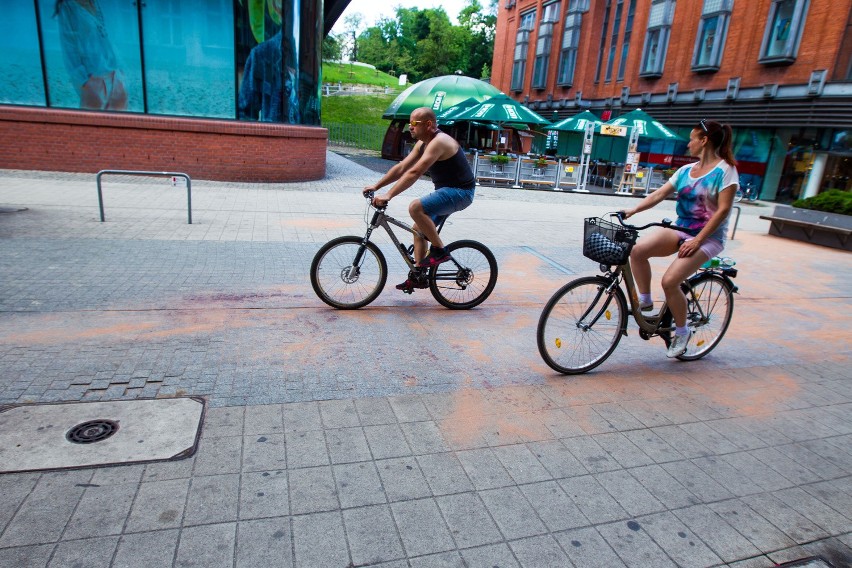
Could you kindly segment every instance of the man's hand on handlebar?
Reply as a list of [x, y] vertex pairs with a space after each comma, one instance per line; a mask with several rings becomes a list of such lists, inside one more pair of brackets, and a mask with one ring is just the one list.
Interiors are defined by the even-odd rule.
[[371, 200], [372, 206], [379, 208], [386, 207], [389, 201], [390, 201], [390, 197], [386, 194], [381, 196], [376, 196], [375, 194], [378, 189], [374, 186], [369, 186], [364, 188], [362, 192], [365, 197]]

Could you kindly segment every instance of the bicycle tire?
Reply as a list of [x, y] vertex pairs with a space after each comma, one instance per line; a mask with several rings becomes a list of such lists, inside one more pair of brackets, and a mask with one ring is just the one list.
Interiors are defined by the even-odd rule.
[[[691, 277], [682, 286], [687, 299], [687, 325], [694, 331], [686, 352], [676, 358], [685, 361], [697, 360], [705, 356], [717, 346], [728, 329], [733, 314], [734, 304], [733, 290], [729, 282], [720, 275], [708, 272]], [[671, 312], [667, 309], [661, 320], [661, 327], [671, 327], [673, 320]], [[671, 338], [669, 333], [661, 333], [667, 348], [670, 344]], [[696, 306], [696, 299], [700, 305]]]
[[440, 304], [450, 309], [470, 309], [482, 303], [491, 293], [495, 287], [498, 275], [498, 268], [495, 256], [485, 245], [473, 240], [461, 240], [449, 244], [445, 247], [454, 259], [430, 269], [428, 278], [431, 293]]
[[[311, 285], [319, 298], [328, 305], [338, 309], [357, 309], [368, 305], [378, 297], [385, 285], [387, 278], [387, 264], [384, 255], [376, 245], [368, 241], [364, 247], [362, 237], [352, 236], [344, 236], [333, 239], [321, 247], [313, 259], [310, 270]], [[357, 274], [353, 275], [350, 271], [361, 246], [363, 250]]]
[[[612, 281], [600, 276], [577, 278], [559, 289], [546, 304], [539, 319], [537, 330], [537, 341], [539, 352], [546, 364], [554, 370], [563, 374], [580, 374], [590, 371], [605, 361], [614, 351], [626, 329], [627, 307], [626, 300], [621, 289], [617, 287], [611, 295], [602, 292]], [[600, 315], [590, 329], [582, 329], [578, 324], [585, 313]]]

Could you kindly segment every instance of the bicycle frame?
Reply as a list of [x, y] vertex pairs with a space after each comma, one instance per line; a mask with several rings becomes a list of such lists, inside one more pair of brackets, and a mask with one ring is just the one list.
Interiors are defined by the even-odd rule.
[[[416, 230], [410, 225], [396, 219], [385, 213], [383, 209], [376, 209], [372, 219], [369, 224], [365, 235], [362, 241], [364, 245], [369, 241], [373, 231], [379, 227], [384, 229], [393, 243], [395, 248], [400, 254], [410, 270], [416, 269], [416, 261], [397, 237], [390, 226], [394, 225], [412, 234], [412, 236], [428, 240], [426, 236], [421, 232]], [[357, 266], [360, 262], [363, 252], [363, 248], [356, 256], [353, 264]], [[442, 221], [436, 228], [439, 235], [445, 221]], [[458, 269], [462, 268], [451, 256], [451, 261]]]

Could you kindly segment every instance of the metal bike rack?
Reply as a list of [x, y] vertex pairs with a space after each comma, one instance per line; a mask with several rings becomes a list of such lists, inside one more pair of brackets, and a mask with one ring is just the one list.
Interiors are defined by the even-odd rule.
[[741, 210], [740, 206], [734, 204], [731, 208], [736, 210], [736, 217], [733, 225], [732, 232], [730, 238], [730, 240], [734, 240], [734, 238], [740, 216]]
[[186, 179], [187, 191], [188, 224], [192, 224], [191, 201], [191, 178], [187, 174], [179, 172], [166, 172], [144, 171], [122, 170], [102, 170], [97, 173], [96, 179], [100, 214], [100, 221], [104, 223], [105, 219], [101, 181], [101, 177], [105, 174], [134, 175], [139, 175], [165, 177], [180, 177]]

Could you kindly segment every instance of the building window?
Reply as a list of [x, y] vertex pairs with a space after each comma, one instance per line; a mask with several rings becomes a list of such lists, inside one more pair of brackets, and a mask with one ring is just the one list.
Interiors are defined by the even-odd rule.
[[720, 66], [732, 9], [733, 0], [704, 0], [701, 20], [695, 46], [692, 67], [693, 71], [717, 71]]
[[809, 0], [773, 0], [768, 17], [761, 48], [759, 63], [793, 63], [796, 58], [803, 29]]
[[604, 18], [602, 28], [598, 59], [596, 66], [594, 83], [598, 83], [600, 80], [600, 74], [606, 49], [606, 43], [610, 14], [611, 4], [611, 0], [607, 0], [604, 11]]
[[511, 90], [516, 91], [522, 91], [525, 77], [529, 40], [530, 33], [534, 26], [535, 16], [535, 11], [533, 10], [520, 16], [520, 22], [516, 37], [516, 44], [514, 54], [514, 62], [512, 71]]
[[548, 69], [550, 58], [554, 25], [558, 21], [560, 8], [560, 2], [557, 1], [543, 6], [542, 11], [542, 15], [536, 45], [536, 52], [533, 72], [532, 87], [538, 89], [544, 89], [546, 86]]
[[589, 10], [590, 0], [569, 0], [565, 20], [557, 77], [557, 84], [568, 88], [573, 84], [582, 20], [582, 14]]
[[617, 47], [617, 43], [623, 8], [623, 0], [617, 0], [610, 45], [609, 53], [605, 78], [605, 82], [609, 82], [612, 78], [612, 74]]
[[640, 77], [660, 77], [663, 71], [675, 7], [675, 0], [652, 0], [645, 41], [640, 72]]
[[630, 2], [626, 18], [625, 29], [621, 55], [617, 76], [617, 81], [622, 81], [624, 77], [626, 62], [628, 56], [630, 40], [632, 32], [632, 28], [634, 19], [636, 0], [630, 0]]

